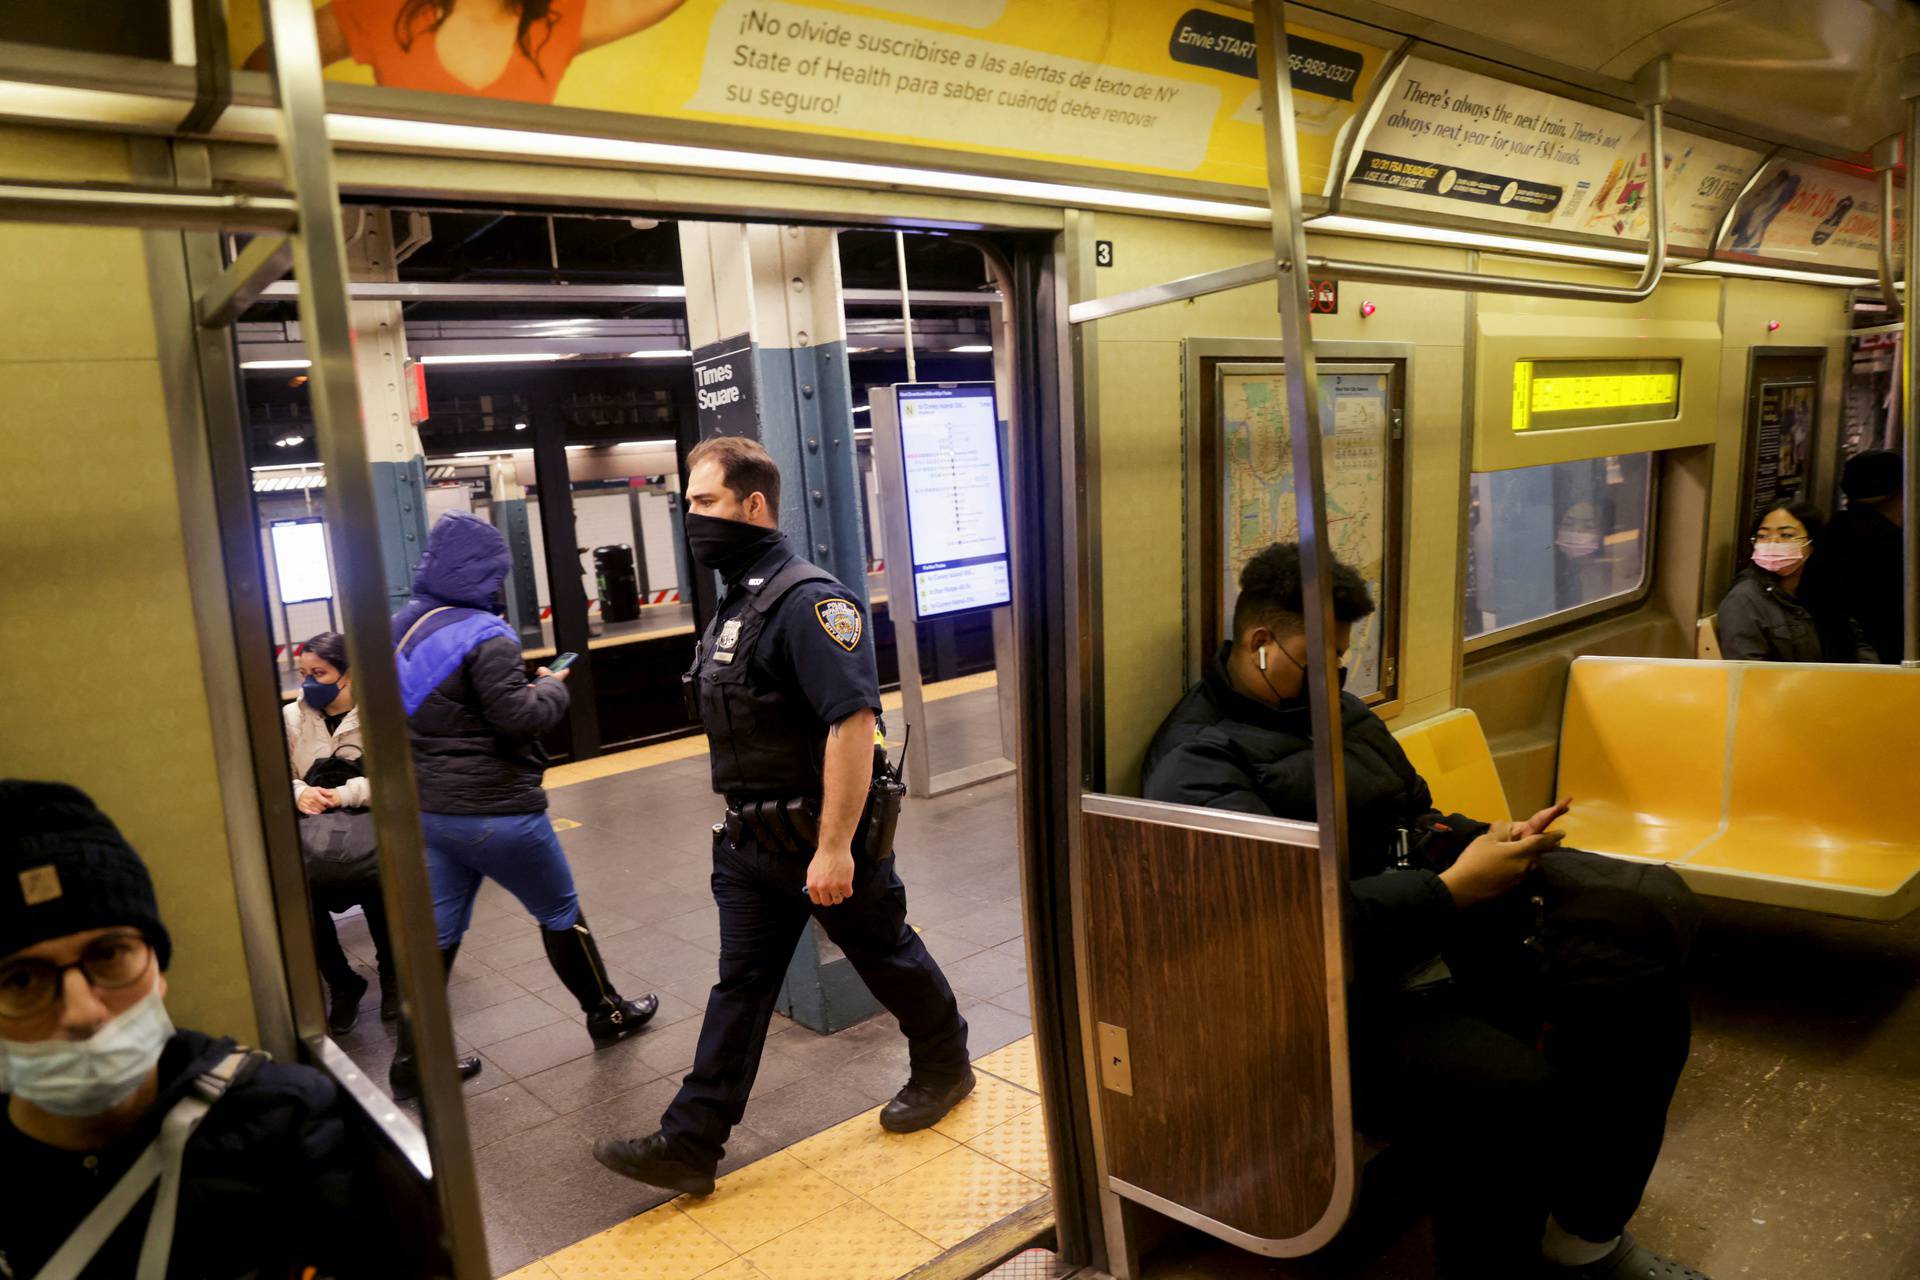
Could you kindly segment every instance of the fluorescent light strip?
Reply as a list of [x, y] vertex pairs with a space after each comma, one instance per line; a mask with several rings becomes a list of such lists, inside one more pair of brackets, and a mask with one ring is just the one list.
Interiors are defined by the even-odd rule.
[[626, 358], [639, 359], [690, 359], [693, 354], [690, 350], [675, 349], [671, 350], [641, 350], [628, 353]]
[[262, 465], [250, 467], [253, 472], [300, 471], [320, 470], [324, 464], [313, 462], [308, 463]]
[[248, 370], [304, 369], [310, 367], [311, 363], [308, 359], [266, 359], [240, 362], [239, 369]]
[[952, 347], [947, 350], [951, 354], [990, 354], [993, 350], [992, 345], [971, 344]]
[[677, 443], [671, 439], [649, 440], [621, 442], [612, 447], [619, 448], [651, 448], [672, 447]]
[[[763, 179], [831, 180], [866, 188], [909, 188], [969, 196], [1003, 198], [1052, 205], [1167, 214], [1259, 225], [1271, 222], [1267, 208], [1258, 205], [882, 164], [810, 158], [539, 131], [514, 130], [344, 114], [327, 115], [327, 132], [336, 144], [386, 147], [412, 151], [480, 153], [511, 159], [573, 160]], [[220, 120], [219, 134], [273, 137], [278, 126], [277, 113], [268, 108], [230, 107]]]
[[529, 449], [510, 449], [508, 450], [490, 450], [459, 452], [453, 455], [457, 458], [484, 458], [507, 457], [522, 453], [530, 455], [533, 451]]
[[572, 357], [570, 353], [535, 352], [521, 353], [421, 355], [416, 358], [423, 364], [476, 364], [556, 361]]
[[159, 126], [171, 132], [178, 127], [187, 113], [189, 104], [179, 100], [104, 90], [0, 81], [0, 115], [51, 119], [67, 126], [75, 123]]
[[1419, 224], [1359, 218], [1342, 215], [1329, 215], [1309, 220], [1306, 224], [1308, 231], [1406, 240], [1445, 246], [1522, 253], [1587, 262], [1638, 267], [1645, 263], [1645, 253], [1464, 230], [1433, 227]]
[[1718, 261], [1700, 261], [1686, 264], [1676, 269], [1690, 272], [1767, 279], [1777, 281], [1878, 289], [1878, 278], [1761, 266], [1743, 263]]

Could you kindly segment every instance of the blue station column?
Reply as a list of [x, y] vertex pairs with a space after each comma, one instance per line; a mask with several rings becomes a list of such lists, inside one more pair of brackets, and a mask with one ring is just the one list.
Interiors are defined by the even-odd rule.
[[[413, 569], [424, 551], [427, 529], [424, 458], [416, 422], [425, 416], [414, 382], [415, 370], [408, 358], [402, 311], [399, 302], [357, 301], [352, 304], [355, 358], [369, 454], [373, 469], [383, 567], [393, 609], [397, 611], [407, 599]], [[349, 219], [349, 266], [353, 282], [396, 282], [399, 258], [393, 228], [394, 215], [385, 210], [363, 209]], [[407, 224], [424, 237], [426, 220], [411, 214]]]
[[[781, 526], [808, 558], [840, 579], [865, 605], [867, 569], [858, 465], [856, 461], [836, 232], [817, 228], [684, 222], [678, 225], [701, 438], [725, 434], [753, 437], [765, 447], [782, 472]], [[810, 927], [793, 957], [780, 1005], [782, 1013], [818, 1032], [836, 1031], [872, 1015], [879, 1007], [846, 959], [816, 927]]]

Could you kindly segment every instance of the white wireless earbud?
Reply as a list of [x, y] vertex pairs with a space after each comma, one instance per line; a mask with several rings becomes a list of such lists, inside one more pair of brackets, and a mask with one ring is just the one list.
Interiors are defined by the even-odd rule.
[[1258, 664], [1260, 672], [1265, 672], [1268, 666], [1265, 645], [1258, 650]]

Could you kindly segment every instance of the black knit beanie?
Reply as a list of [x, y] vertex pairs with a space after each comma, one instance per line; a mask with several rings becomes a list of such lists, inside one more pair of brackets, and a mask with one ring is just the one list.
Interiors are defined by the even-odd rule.
[[83, 792], [67, 784], [0, 779], [0, 957], [57, 937], [110, 926], [134, 926], [150, 941], [162, 970], [170, 961], [171, 940], [159, 917], [156, 895], [146, 866], [113, 823]]
[[1901, 490], [1903, 482], [1903, 465], [1901, 453], [1891, 450], [1868, 450], [1850, 457], [1844, 465], [1841, 484], [1842, 492], [1850, 502], [1872, 501], [1887, 497]]

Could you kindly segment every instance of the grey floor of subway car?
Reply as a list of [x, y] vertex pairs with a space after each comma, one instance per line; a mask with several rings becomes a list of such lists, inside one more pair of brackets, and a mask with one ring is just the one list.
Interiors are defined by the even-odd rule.
[[[457, 1046], [484, 1059], [484, 1071], [465, 1089], [468, 1118], [495, 1275], [507, 1273], [669, 1199], [605, 1170], [591, 1158], [591, 1140], [609, 1133], [635, 1137], [653, 1129], [691, 1059], [718, 951], [717, 915], [709, 893], [710, 829], [718, 809], [704, 755], [554, 790], [552, 813], [582, 824], [561, 833], [586, 914], [622, 993], [658, 992], [662, 1009], [644, 1034], [594, 1053], [579, 1010], [548, 966], [537, 929], [510, 895], [489, 881], [480, 896], [447, 990]], [[897, 841], [911, 919], [949, 974], [970, 1026], [970, 1051], [978, 1058], [1030, 1033], [1011, 778], [906, 805]], [[745, 1164], [868, 1110], [891, 1096], [907, 1078], [906, 1045], [885, 1013], [835, 1036], [821, 1036], [777, 1016], [744, 1123], [734, 1136], [723, 1170]], [[936, 772], [988, 757], [999, 750], [997, 706], [991, 689], [930, 703]], [[339, 1043], [380, 1082], [392, 1055], [392, 1025], [378, 1021], [376, 992], [368, 996], [359, 1025]], [[375, 952], [358, 914], [337, 921], [343, 944], [364, 970], [372, 971]]]

